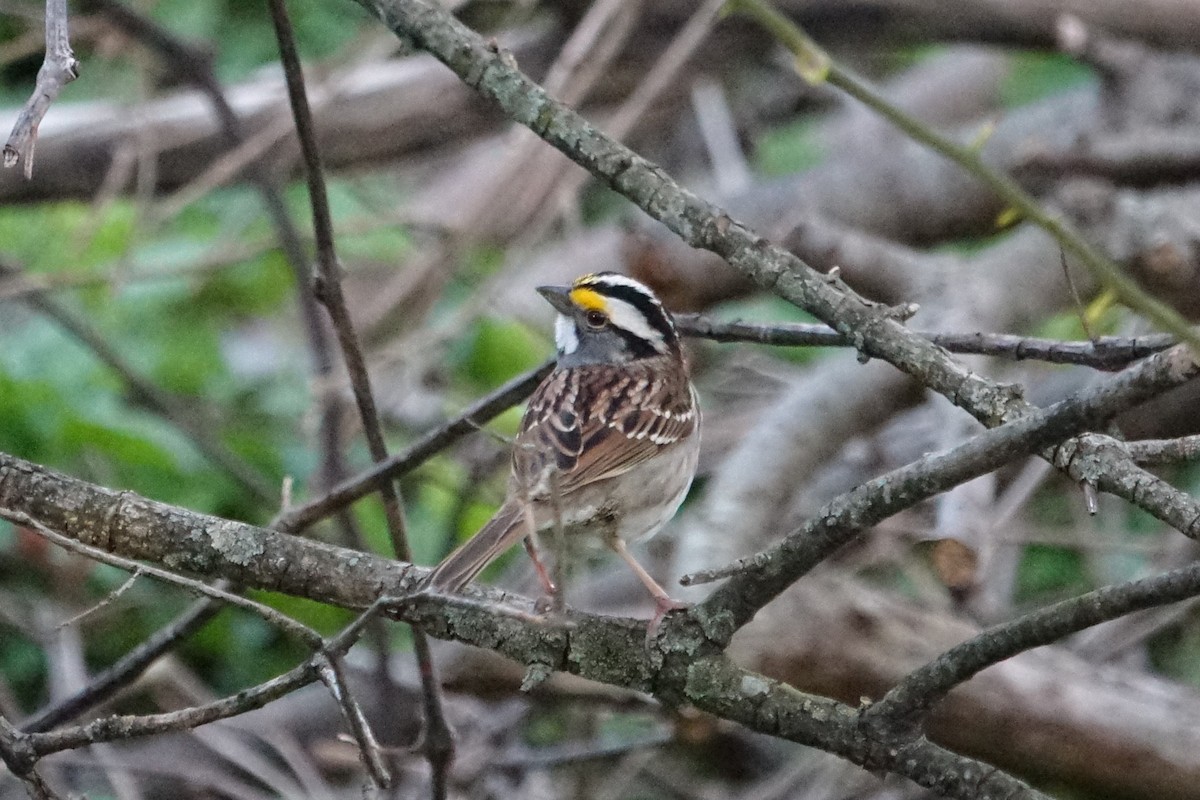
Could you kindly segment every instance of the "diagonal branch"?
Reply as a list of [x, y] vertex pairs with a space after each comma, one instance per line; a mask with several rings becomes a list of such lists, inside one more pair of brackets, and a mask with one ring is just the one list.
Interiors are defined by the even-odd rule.
[[[499, 51], [439, 7], [422, 0], [358, 0], [403, 40], [434, 55], [477, 91], [494, 101], [509, 117], [530, 127], [533, 131], [673, 231], [687, 244], [714, 252], [755, 282], [798, 305], [853, 341], [862, 355], [884, 359], [961, 407], [990, 428], [1035, 411], [1018, 392], [968, 371], [941, 348], [906, 329], [891, 310], [865, 301], [836, 278], [817, 273], [797, 257], [762, 238], [755, 231], [676, 183], [661, 168], [611, 139], [514, 67], [508, 54]], [[1145, 504], [1138, 485], [1127, 478], [1135, 467], [1127, 454], [1110, 449], [1094, 452], [1089, 468], [1099, 477], [1091, 484], [1115, 493], [1163, 519], [1156, 504]], [[765, 591], [760, 599], [764, 602], [774, 593]]]
[[809, 570], [862, 531], [905, 508], [998, 467], [1018, 456], [1048, 448], [1099, 424], [1116, 413], [1200, 374], [1200, 368], [1182, 344], [1170, 351], [1156, 355], [1095, 388], [982, 433], [944, 453], [931, 455], [878, 477], [831, 501], [813, 516], [809, 523], [770, 549], [740, 561], [731, 568], [716, 570], [705, 579], [734, 576], [693, 611], [714, 628], [710, 634], [724, 642], [763, 606]]
[[79, 63], [75, 58], [69, 42], [67, 0], [47, 0], [45, 16], [46, 53], [44, 61], [38, 73], [33, 93], [22, 109], [3, 150], [4, 167], [12, 167], [23, 161], [25, 178], [31, 180], [37, 134], [41, 122], [64, 86], [78, 77]]
[[299, 532], [346, 506], [418, 467], [430, 458], [479, 428], [529, 395], [554, 365], [547, 361], [539, 367], [517, 376], [473, 403], [454, 418], [423, 436], [405, 450], [377, 463], [371, 468], [341, 482], [322, 496], [283, 511], [267, 527], [294, 533]]
[[[981, 795], [1046, 798], [1013, 777], [920, 739], [913, 742], [902, 729], [863, 723], [856, 708], [799, 691], [732, 664], [685, 614], [669, 618], [652, 648], [646, 648], [644, 622], [566, 611], [563, 627], [549, 627], [529, 612], [534, 602], [494, 590], [471, 592], [468, 598], [410, 594], [429, 570], [232, 521], [223, 520], [102, 488], [0, 453], [0, 502], [66, 535], [124, 556], [168, 565], [200, 575], [232, 579], [248, 587], [277, 591], [352, 608], [374, 608], [379, 597], [407, 598], [389, 605], [394, 615], [437, 636], [487, 647], [521, 662], [543, 664], [594, 680], [649, 693], [669, 704], [687, 703], [757, 730], [824, 749], [867, 768], [896, 772], [949, 797], [967, 800]], [[266, 684], [206, 706], [149, 717], [110, 717], [60, 731], [22, 735], [17, 743], [25, 755], [17, 766], [31, 766], [40, 756], [91, 743], [160, 732], [164, 723], [190, 726], [242, 712], [239, 697], [260, 705], [318, 677], [319, 664], [312, 660]], [[517, 606], [526, 613], [504, 613]]]
[[947, 651], [907, 676], [866, 712], [868, 716], [913, 724], [954, 687], [990, 666], [1025, 651], [1051, 643], [1073, 633], [1136, 611], [1189, 599], [1200, 594], [1200, 563], [1144, 579], [1102, 588], [1061, 602], [989, 629]]
[[114, 695], [141, 675], [162, 655], [203, 627], [222, 610], [223, 606], [217, 602], [205, 599], [192, 604], [168, 625], [156, 631], [110, 666], [93, 676], [85, 687], [54, 704], [44, 708], [22, 722], [22, 729], [27, 732], [45, 731], [76, 718]]
[[1186, 342], [1200, 353], [1200, 338], [1183, 317], [1170, 306], [1147, 293], [1114, 262], [1087, 243], [1067, 220], [1044, 209], [1012, 179], [987, 165], [976, 150], [941, 135], [886, 100], [863, 80], [833, 60], [806, 33], [764, 0], [731, 0], [727, 7], [754, 19], [774, 36], [794, 55], [796, 69], [807, 82], [814, 84], [828, 82], [868, 106], [913, 139], [955, 162], [982, 181], [1026, 218], [1049, 233], [1065, 251], [1076, 257], [1094, 276], [1126, 305]]

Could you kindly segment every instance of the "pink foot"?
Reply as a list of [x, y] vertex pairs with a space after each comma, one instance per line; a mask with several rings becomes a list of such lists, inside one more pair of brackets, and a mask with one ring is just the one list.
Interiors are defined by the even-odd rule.
[[670, 612], [689, 608], [689, 604], [676, 600], [665, 596], [655, 598], [655, 613], [648, 624], [646, 639], [647, 643], [652, 642], [657, 636], [659, 628], [665, 616]]

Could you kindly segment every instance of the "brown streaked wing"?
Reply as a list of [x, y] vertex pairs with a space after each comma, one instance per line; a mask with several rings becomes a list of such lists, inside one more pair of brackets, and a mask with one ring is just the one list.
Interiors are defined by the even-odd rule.
[[519, 480], [535, 481], [553, 458], [559, 471], [559, 490], [565, 494], [594, 482], [617, 476], [652, 457], [662, 448], [686, 437], [695, 430], [696, 413], [686, 376], [675, 363], [661, 363], [656, 359], [623, 366], [618, 376], [608, 365], [591, 365], [556, 371], [543, 382], [532, 397], [514, 447], [513, 468]]

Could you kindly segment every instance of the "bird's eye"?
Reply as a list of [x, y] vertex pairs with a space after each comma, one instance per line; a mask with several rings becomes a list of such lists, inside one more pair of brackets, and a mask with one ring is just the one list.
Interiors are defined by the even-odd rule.
[[588, 325], [593, 328], [603, 328], [607, 323], [607, 317], [603, 312], [596, 310], [591, 310], [586, 313], [585, 319]]

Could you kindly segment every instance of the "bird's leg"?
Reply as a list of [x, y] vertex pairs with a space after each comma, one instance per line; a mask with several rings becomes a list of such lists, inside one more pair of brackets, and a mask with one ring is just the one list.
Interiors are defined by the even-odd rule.
[[608, 539], [608, 544], [627, 564], [655, 599], [656, 611], [649, 624], [647, 632], [647, 641], [652, 640], [657, 635], [657, 630], [665, 615], [671, 611], [687, 608], [687, 604], [673, 599], [667, 593], [629, 552], [623, 539], [616, 535], [610, 535]]
[[546, 567], [539, 556], [537, 544], [534, 535], [530, 534], [523, 538], [524, 546], [534, 566], [538, 578], [543, 590], [551, 598], [557, 594], [558, 588], [552, 580]]
[[539, 547], [535, 521], [533, 516], [532, 505], [526, 501], [523, 505], [523, 515], [526, 533], [523, 539], [523, 544], [533, 564], [539, 581], [543, 590], [543, 596], [535, 602], [535, 610], [543, 614], [550, 610], [557, 609], [561, 606], [558, 589], [541, 559], [539, 553]]

